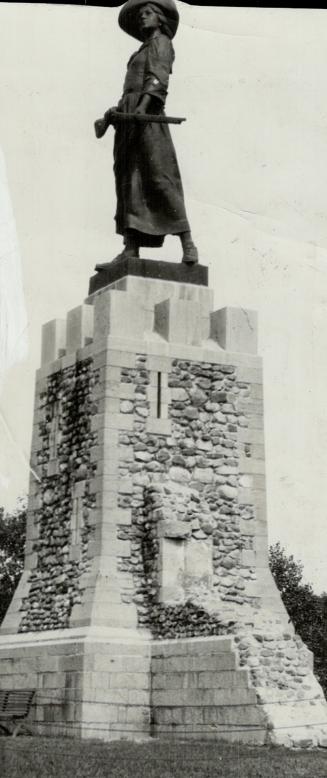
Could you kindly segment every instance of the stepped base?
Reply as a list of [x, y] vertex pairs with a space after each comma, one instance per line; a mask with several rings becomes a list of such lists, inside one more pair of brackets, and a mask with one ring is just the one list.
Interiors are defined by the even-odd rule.
[[22, 634], [0, 640], [0, 688], [36, 689], [36, 700], [28, 721], [29, 728], [34, 734], [67, 736], [108, 740], [130, 737], [134, 739], [150, 735], [150, 646], [148, 641], [127, 630], [94, 629]]
[[[245, 637], [231, 636], [154, 641], [148, 635], [129, 630], [90, 628], [17, 635], [0, 639], [0, 689], [36, 689], [36, 699], [27, 725], [34, 734], [117, 740], [121, 738], [135, 740], [152, 736], [162, 738], [210, 738], [257, 744], [272, 742], [293, 746], [305, 747], [326, 743], [327, 731], [326, 704], [307, 662], [306, 681], [302, 698], [300, 687], [295, 691], [288, 689], [283, 693], [266, 678], [266, 687], [255, 686], [253, 671], [254, 649], [249, 664], [244, 661]], [[261, 648], [269, 637], [262, 635], [258, 644]]]

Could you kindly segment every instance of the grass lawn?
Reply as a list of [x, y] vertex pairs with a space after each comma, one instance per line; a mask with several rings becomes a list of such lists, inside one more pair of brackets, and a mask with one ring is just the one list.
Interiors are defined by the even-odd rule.
[[16, 738], [0, 737], [0, 778], [189, 778], [281, 778], [327, 778], [327, 751], [290, 751], [282, 748], [249, 746], [209, 741], [177, 742], [154, 741], [136, 744], [124, 741], [107, 744], [99, 741], [79, 741], [62, 738], [20, 737]]

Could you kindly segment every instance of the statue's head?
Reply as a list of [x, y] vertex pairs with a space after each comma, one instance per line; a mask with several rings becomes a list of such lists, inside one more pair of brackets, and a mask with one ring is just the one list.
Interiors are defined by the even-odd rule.
[[159, 29], [172, 39], [177, 31], [179, 20], [179, 15], [175, 4], [173, 0], [156, 0], [156, 2], [144, 2], [144, 0], [127, 0], [120, 12], [118, 20], [122, 29], [126, 32], [139, 40], [144, 41], [148, 37], [152, 30]]
[[140, 33], [143, 37], [147, 37], [152, 32], [157, 29], [164, 29], [166, 20], [165, 16], [158, 6], [150, 2], [143, 5], [141, 5], [138, 11], [138, 24]]

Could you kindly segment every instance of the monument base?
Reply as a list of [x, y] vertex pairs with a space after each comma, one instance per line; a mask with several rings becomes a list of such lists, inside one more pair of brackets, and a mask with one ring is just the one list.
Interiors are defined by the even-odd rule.
[[57, 735], [108, 740], [130, 737], [134, 739], [150, 735], [150, 642], [133, 631], [90, 628], [86, 629], [58, 630], [35, 634], [30, 633], [7, 637], [0, 637], [0, 688], [35, 689], [36, 697], [27, 724], [32, 734]]
[[[0, 688], [36, 689], [35, 701], [27, 722], [28, 730], [34, 734], [106, 740], [161, 738], [221, 739], [261, 745], [271, 743], [295, 747], [325, 746], [327, 735], [326, 704], [318, 684], [313, 676], [308, 653], [299, 639], [285, 633], [249, 631], [229, 635], [186, 639], [154, 640], [139, 631], [88, 628], [0, 637]], [[276, 672], [276, 657], [279, 649], [279, 679], [286, 670], [291, 654], [294, 662], [293, 690], [288, 682], [284, 689], [271, 683], [271, 675]], [[262, 686], [258, 685], [258, 667], [261, 672]], [[298, 682], [305, 676], [306, 684], [302, 687]]]
[[312, 668], [312, 655], [294, 632], [269, 569], [267, 538], [262, 361], [257, 354], [256, 313], [242, 308], [213, 308], [213, 294], [207, 286], [206, 269], [144, 260], [129, 260], [99, 274], [86, 303], [69, 312], [66, 320], [49, 321], [43, 329], [42, 365], [37, 374], [25, 560], [25, 570], [0, 630], [0, 688], [36, 689], [34, 732], [109, 739], [150, 737], [209, 737], [255, 743], [275, 742], [291, 746], [325, 745], [327, 741], [327, 705]]

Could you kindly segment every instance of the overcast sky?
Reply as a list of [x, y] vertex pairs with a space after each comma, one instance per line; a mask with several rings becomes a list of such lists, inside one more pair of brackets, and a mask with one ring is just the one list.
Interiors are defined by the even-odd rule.
[[[327, 369], [327, 11], [196, 7], [178, 3], [181, 21], [175, 41], [176, 60], [167, 103], [167, 113], [188, 117], [186, 123], [172, 130], [185, 190], [188, 213], [202, 263], [209, 266], [210, 285], [215, 289], [215, 309], [228, 305], [258, 309], [260, 353], [264, 356], [265, 416], [269, 531], [271, 543], [278, 540], [305, 565], [306, 575], [318, 591], [327, 588], [327, 424], [326, 401]], [[39, 366], [41, 323], [62, 316], [84, 300], [95, 262], [111, 260], [120, 250], [120, 239], [114, 232], [115, 195], [112, 168], [112, 134], [97, 142], [93, 132], [93, 121], [120, 98], [127, 60], [138, 44], [117, 27], [118, 8], [0, 4], [1, 79], [0, 84], [0, 188], [0, 223], [2, 322], [15, 311], [15, 355], [24, 360], [7, 372], [1, 393], [0, 460], [0, 503], [10, 508], [27, 489], [35, 369]], [[154, 256], [179, 262], [181, 251], [178, 240], [170, 237]], [[23, 275], [24, 298], [20, 286], [17, 235]], [[28, 351], [23, 337], [26, 305]], [[4, 163], [7, 169], [8, 189], [5, 182]]]

